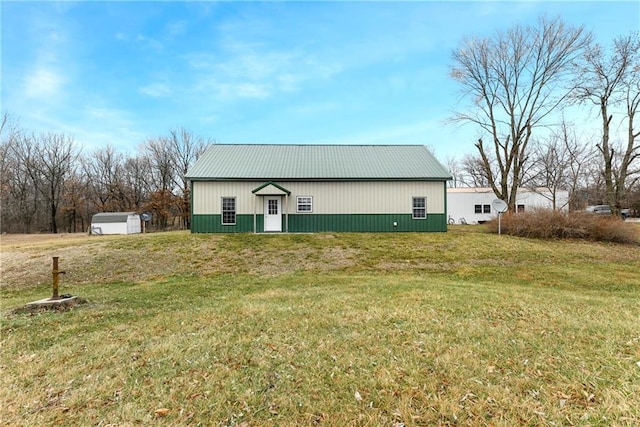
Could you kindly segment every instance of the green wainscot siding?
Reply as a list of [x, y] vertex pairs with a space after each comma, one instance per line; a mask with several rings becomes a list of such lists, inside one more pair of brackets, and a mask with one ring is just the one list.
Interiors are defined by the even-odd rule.
[[290, 214], [289, 218], [289, 232], [296, 232], [447, 232], [446, 218], [444, 214], [428, 214], [426, 219], [413, 219], [411, 214]]
[[[289, 214], [289, 232], [447, 232], [446, 214], [428, 214], [426, 219], [413, 219], [410, 214]], [[195, 233], [230, 233], [253, 232], [254, 220], [254, 215], [236, 215], [236, 225], [230, 226], [221, 224], [221, 215], [193, 215], [191, 225], [191, 231]], [[256, 215], [257, 232], [264, 232], [263, 215]], [[283, 222], [282, 231], [286, 230], [284, 222], [286, 218], [283, 214]]]
[[196, 233], [230, 233], [253, 232], [253, 223], [254, 219], [253, 215], [236, 215], [236, 225], [222, 225], [221, 214], [212, 214], [210, 215], [193, 215], [191, 223], [191, 232]]

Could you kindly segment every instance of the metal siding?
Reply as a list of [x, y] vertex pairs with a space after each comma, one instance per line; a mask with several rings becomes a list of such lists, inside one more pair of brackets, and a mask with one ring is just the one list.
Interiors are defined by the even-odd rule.
[[[446, 195], [449, 215], [453, 218], [456, 224], [463, 218], [468, 224], [476, 224], [480, 221], [489, 221], [498, 216], [491, 206], [491, 214], [476, 214], [474, 208], [476, 204], [485, 205], [491, 205], [492, 201], [497, 198], [492, 190], [483, 188], [456, 188], [448, 190]], [[525, 209], [536, 208], [552, 208], [551, 196], [549, 192], [545, 193], [540, 193], [522, 189], [517, 192], [516, 204], [525, 204]], [[564, 206], [563, 211], [567, 211], [568, 192], [561, 190], [557, 193], [559, 206]]]
[[[205, 181], [201, 182], [195, 181], [193, 184], [193, 211], [194, 215], [207, 214], [221, 214], [221, 201], [222, 197], [236, 197], [236, 214], [254, 214], [254, 200], [256, 196], [252, 195], [252, 190], [262, 184], [261, 182], [247, 182]], [[262, 213], [261, 201], [259, 199], [256, 207], [258, 213]]]
[[[404, 182], [383, 181], [381, 182], [283, 182], [277, 183], [291, 192], [285, 211], [291, 214], [296, 213], [296, 196], [313, 196], [313, 214], [368, 214], [411, 213], [411, 197], [427, 197], [427, 213], [445, 213], [445, 197], [442, 182]], [[223, 181], [197, 182], [193, 182], [193, 211], [194, 215], [205, 214], [221, 214], [221, 197], [236, 197], [237, 214], [253, 214], [255, 195], [250, 192], [264, 183], [258, 182], [227, 182]], [[262, 214], [263, 210], [261, 196], [256, 201], [256, 213]]]
[[[516, 199], [518, 204], [524, 204], [526, 209], [536, 208], [551, 209], [553, 208], [553, 195], [551, 191], [525, 191], [519, 190]], [[568, 213], [568, 191], [564, 190], [558, 190], [556, 193], [556, 208]]]
[[191, 227], [191, 232], [196, 233], [228, 233], [253, 232], [253, 215], [236, 215], [236, 225], [221, 225], [221, 214], [194, 214], [192, 218]]
[[130, 215], [127, 221], [127, 234], [132, 234], [141, 233], [141, 223], [140, 216], [136, 214], [132, 215]]
[[289, 213], [296, 213], [296, 196], [313, 196], [313, 214], [376, 214], [411, 213], [412, 205], [412, 197], [427, 197], [427, 213], [445, 213], [445, 196], [443, 182], [401, 182], [384, 181], [382, 182], [308, 182], [286, 183], [282, 184], [292, 193], [289, 200]]
[[[293, 214], [289, 216], [289, 232], [434, 232], [447, 232], [447, 227], [445, 214], [428, 214], [425, 220], [413, 220], [410, 214], [380, 214], [346, 215], [342, 214], [306, 215]], [[221, 215], [193, 215], [191, 231], [195, 233], [230, 233], [253, 232], [253, 215], [238, 215], [236, 226], [221, 226]], [[261, 214], [257, 218], [257, 232], [263, 232], [263, 218]]]
[[103, 223], [97, 222], [91, 224], [92, 234], [108, 235], [115, 234], [127, 234], [127, 222], [109, 222]]
[[476, 224], [480, 221], [488, 221], [492, 219], [496, 216], [493, 212], [493, 207], [491, 207], [492, 213], [488, 214], [480, 213], [475, 213], [475, 205], [491, 205], [491, 203], [496, 197], [493, 192], [456, 193], [450, 192], [447, 195], [449, 216], [451, 216], [457, 225], [463, 219], [469, 224]]
[[325, 214], [303, 215], [298, 214], [290, 216], [289, 227], [290, 232], [446, 232], [447, 228], [445, 214], [428, 214], [426, 219], [420, 220], [412, 219], [411, 214]]

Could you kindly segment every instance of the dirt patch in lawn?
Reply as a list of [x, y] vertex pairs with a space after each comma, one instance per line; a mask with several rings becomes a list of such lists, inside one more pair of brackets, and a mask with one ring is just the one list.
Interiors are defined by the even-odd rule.
[[[264, 236], [199, 236], [183, 232], [172, 232], [153, 235], [103, 236], [89, 236], [83, 233], [62, 235], [3, 235], [0, 253], [0, 289], [23, 289], [51, 282], [52, 257], [59, 257], [59, 268], [67, 272], [61, 279], [61, 285], [69, 284], [78, 285], [115, 282], [138, 282], [180, 275], [209, 276], [219, 274], [251, 274], [266, 277], [302, 271], [326, 272], [349, 268], [358, 263], [360, 249], [337, 246], [310, 247], [304, 242], [299, 242], [294, 238], [284, 237], [291, 240], [286, 244], [270, 238], [264, 243]], [[256, 240], [240, 249], [238, 239], [252, 239]]]

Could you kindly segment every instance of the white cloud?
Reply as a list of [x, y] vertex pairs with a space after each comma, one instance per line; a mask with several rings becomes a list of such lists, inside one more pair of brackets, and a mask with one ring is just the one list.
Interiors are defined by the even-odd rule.
[[197, 70], [204, 69], [209, 69], [214, 67], [216, 63], [216, 57], [209, 53], [202, 53], [199, 52], [195, 53], [188, 53], [180, 57], [186, 61], [188, 66], [192, 68]]
[[269, 97], [272, 93], [272, 88], [267, 84], [263, 84], [248, 82], [220, 82], [214, 79], [202, 79], [194, 89], [197, 94], [206, 93], [211, 93], [212, 96], [220, 100], [231, 100], [243, 98], [263, 99]]
[[103, 105], [98, 100], [96, 105], [89, 105], [79, 108], [76, 112], [78, 116], [74, 119], [57, 124], [51, 123], [53, 127], [73, 137], [87, 152], [111, 144], [120, 150], [127, 152], [133, 151], [138, 144], [145, 139], [145, 134], [139, 129], [140, 124], [135, 118], [135, 114], [124, 110]]
[[153, 83], [139, 88], [139, 92], [145, 95], [153, 97], [166, 97], [171, 95], [172, 91], [170, 87], [164, 84], [160, 83]]
[[199, 91], [204, 88], [215, 91], [218, 96], [226, 99], [239, 98], [266, 98], [284, 92], [296, 92], [302, 89], [306, 82], [320, 79], [323, 80], [331, 78], [342, 71], [342, 65], [322, 61], [312, 55], [292, 50], [270, 50], [259, 51], [245, 44], [226, 45], [227, 50], [218, 55], [199, 52], [191, 53], [181, 56], [191, 69], [199, 73], [195, 78], [194, 90]]
[[153, 38], [145, 36], [141, 34], [138, 34], [135, 40], [138, 46], [143, 49], [153, 50], [157, 52], [163, 51], [164, 45], [159, 41]]
[[51, 68], [41, 67], [36, 67], [33, 71], [26, 75], [24, 79], [24, 92], [27, 97], [32, 98], [45, 98], [55, 96], [59, 94], [64, 83], [64, 79], [62, 75]]
[[173, 37], [181, 35], [185, 33], [187, 29], [188, 22], [185, 20], [178, 20], [167, 24], [166, 28], [169, 36]]
[[226, 88], [227, 91], [232, 93], [239, 97], [246, 98], [264, 98], [269, 96], [270, 92], [267, 86], [258, 84], [250, 83], [244, 83], [240, 84], [234, 85], [229, 85]]

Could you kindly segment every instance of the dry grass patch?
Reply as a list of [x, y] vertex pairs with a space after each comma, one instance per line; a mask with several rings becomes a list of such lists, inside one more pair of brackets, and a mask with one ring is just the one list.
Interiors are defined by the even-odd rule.
[[[486, 234], [481, 227], [456, 227], [446, 234], [359, 235], [204, 236], [176, 233], [79, 241], [71, 262], [80, 282], [64, 284], [91, 302], [61, 313], [11, 314], [9, 308], [36, 298], [47, 287], [17, 282], [38, 274], [10, 271], [11, 281], [2, 283], [2, 343], [0, 399], [3, 403], [0, 421], [7, 425], [191, 425], [246, 426], [277, 425], [377, 426], [464, 425], [637, 425], [640, 421], [640, 315], [639, 248], [610, 244], [532, 240]], [[46, 247], [3, 246], [3, 253], [23, 252], [47, 258]], [[130, 281], [121, 270], [109, 270], [114, 260], [139, 269]], [[20, 269], [20, 262], [10, 261], [4, 268]]]

